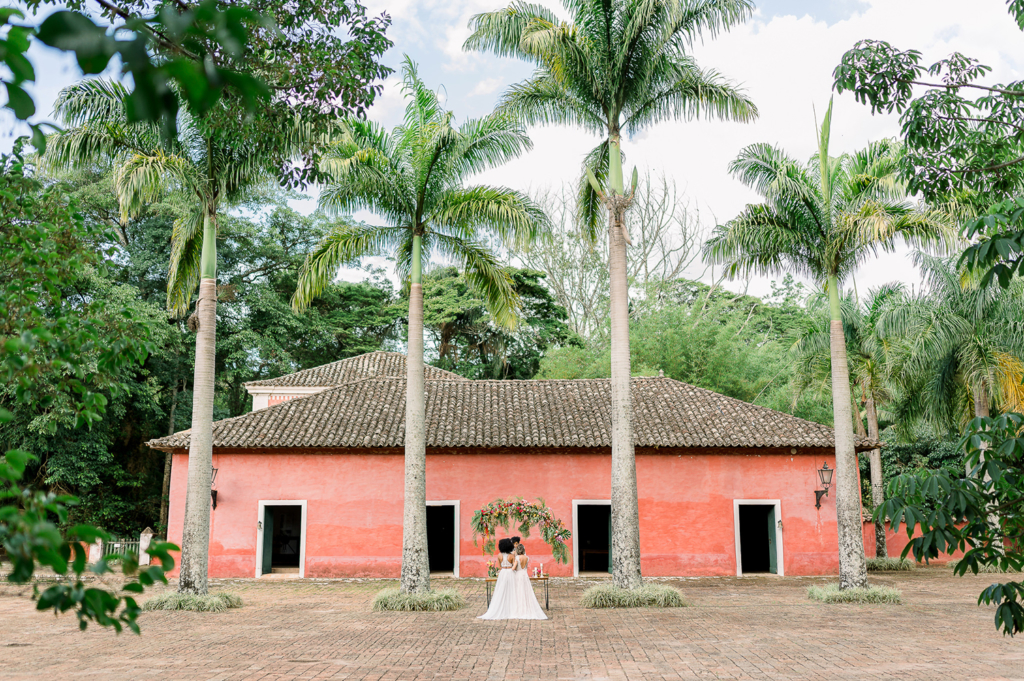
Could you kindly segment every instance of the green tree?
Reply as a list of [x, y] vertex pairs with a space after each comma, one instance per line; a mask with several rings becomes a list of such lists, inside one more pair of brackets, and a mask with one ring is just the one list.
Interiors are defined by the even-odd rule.
[[[0, 310], [0, 333], [5, 340], [0, 346], [0, 375], [7, 390], [0, 397], [0, 424], [9, 424], [20, 409], [67, 414], [78, 428], [99, 422], [108, 406], [104, 392], [121, 392], [124, 369], [141, 363], [147, 354], [149, 327], [119, 300], [92, 298], [72, 301], [65, 295], [77, 283], [107, 265], [112, 254], [102, 247], [102, 235], [86, 226], [80, 214], [57, 191], [47, 190], [27, 175], [18, 140], [14, 155], [0, 157]], [[68, 522], [68, 507], [78, 503], [74, 497], [24, 488], [19, 484], [34, 453], [20, 449], [8, 449], [0, 461], [0, 541], [12, 569], [7, 580], [19, 584], [31, 583], [38, 565], [49, 567], [57, 574], [75, 576], [35, 594], [38, 610], [74, 611], [83, 630], [90, 621], [120, 631], [124, 626], [138, 633], [137, 617], [140, 609], [133, 598], [86, 586], [81, 577], [87, 565], [83, 543], [110, 538], [101, 529], [81, 524], [61, 529]], [[161, 543], [148, 551], [162, 563], [140, 570], [134, 555], [122, 561], [126, 593], [139, 593], [156, 581], [167, 582], [163, 572], [175, 565], [168, 552], [175, 546]], [[105, 558], [91, 568], [97, 575], [110, 571]], [[55, 432], [58, 419], [49, 418], [43, 427]]]
[[587, 237], [594, 241], [601, 204], [608, 210], [612, 386], [612, 532], [613, 578], [617, 587], [633, 589], [641, 586], [639, 522], [632, 426], [629, 335], [626, 214], [638, 181], [634, 170], [633, 188], [627, 196], [623, 182], [621, 135], [634, 135], [662, 121], [692, 119], [700, 115], [744, 121], [755, 119], [758, 110], [743, 94], [714, 71], [701, 69], [688, 51], [694, 39], [724, 31], [748, 18], [753, 6], [749, 0], [717, 0], [709, 1], [629, 0], [613, 3], [600, 0], [566, 1], [562, 3], [570, 18], [563, 22], [554, 12], [538, 5], [516, 2], [503, 9], [474, 16], [470, 24], [473, 32], [463, 47], [522, 59], [537, 66], [534, 76], [507, 91], [500, 107], [531, 124], [564, 124], [581, 126], [605, 139], [586, 157], [579, 195]]
[[460, 263], [466, 278], [485, 302], [498, 326], [513, 327], [518, 305], [511, 276], [483, 241], [486, 230], [493, 230], [508, 243], [523, 246], [547, 225], [546, 217], [525, 194], [502, 187], [463, 185], [471, 174], [506, 163], [531, 147], [525, 132], [507, 116], [495, 114], [454, 126], [453, 116], [419, 77], [415, 64], [406, 56], [402, 69], [403, 90], [408, 100], [404, 123], [389, 133], [373, 123], [353, 118], [346, 121], [345, 138], [324, 158], [324, 168], [334, 179], [321, 191], [321, 207], [330, 212], [351, 212], [365, 207], [388, 221], [380, 227], [341, 221], [308, 257], [301, 271], [293, 301], [297, 311], [309, 306], [335, 277], [339, 267], [366, 255], [385, 254], [392, 256], [402, 279], [409, 282], [407, 409], [405, 423], [405, 482], [401, 589], [406, 593], [425, 592], [430, 588], [426, 541], [424, 356], [423, 351], [423, 263], [434, 253]]
[[926, 286], [918, 295], [895, 300], [879, 318], [879, 333], [890, 342], [899, 342], [898, 372], [909, 400], [903, 410], [909, 419], [924, 418], [940, 434], [962, 430], [973, 418], [990, 416], [994, 405], [1000, 411], [1024, 410], [1024, 389], [1021, 385], [1024, 353], [1024, 283], [1016, 280], [1008, 290], [982, 286], [978, 278], [957, 267], [955, 261], [919, 253], [916, 258], [925, 278]]
[[[191, 196], [193, 209], [176, 223], [169, 274], [168, 305], [176, 314], [187, 312], [196, 286], [200, 289], [190, 327], [197, 331], [187, 498], [179, 593], [207, 593], [208, 552], [215, 368], [217, 282], [217, 221], [219, 206], [237, 201], [255, 186], [277, 177], [281, 182], [303, 184], [316, 177], [315, 147], [332, 129], [338, 112], [361, 113], [378, 90], [368, 84], [387, 72], [375, 63], [390, 44], [381, 34], [382, 26], [361, 20], [364, 11], [359, 3], [268, 0], [253, 3], [266, 13], [280, 15], [287, 31], [271, 30], [255, 31], [232, 59], [239, 69], [265, 77], [277, 96], [261, 104], [255, 117], [244, 116], [244, 94], [230, 99], [226, 105], [205, 113], [182, 109], [176, 138], [147, 124], [133, 123], [125, 112], [131, 94], [117, 82], [87, 81], [64, 90], [55, 107], [59, 118], [76, 128], [58, 137], [51, 161], [59, 167], [107, 161], [117, 165], [117, 190], [123, 214], [138, 212], [149, 200], [170, 190]], [[217, 51], [215, 42], [196, 40], [212, 60], [230, 55]], [[336, 35], [339, 24], [350, 30], [348, 39]], [[318, 65], [307, 63], [306, 54], [317, 56]], [[324, 97], [331, 97], [331, 112], [325, 111]]]
[[424, 324], [433, 346], [429, 351], [436, 366], [473, 379], [531, 379], [537, 373], [541, 360], [549, 350], [569, 344], [578, 345], [580, 341], [567, 325], [568, 315], [543, 284], [543, 273], [525, 269], [510, 270], [514, 292], [520, 303], [520, 320], [515, 330], [510, 332], [495, 323], [484, 302], [473, 290], [462, 274], [455, 267], [444, 267], [431, 272], [424, 277]]
[[905, 185], [897, 180], [898, 147], [890, 142], [876, 142], [854, 155], [829, 156], [831, 101], [818, 133], [819, 152], [805, 166], [775, 147], [762, 143], [746, 147], [729, 167], [733, 174], [764, 197], [764, 203], [748, 206], [739, 216], [716, 229], [705, 250], [714, 261], [728, 264], [732, 272], [805, 273], [828, 293], [830, 305], [830, 360], [836, 451], [836, 499], [839, 537], [840, 587], [844, 589], [866, 585], [866, 577], [848, 361], [841, 311], [840, 286], [856, 266], [878, 250], [891, 250], [900, 238], [913, 244], [953, 238], [941, 215], [918, 210], [908, 202]]
[[[873, 113], [899, 111], [906, 152], [900, 166], [911, 192], [920, 192], [927, 200], [944, 202], [969, 219], [964, 226], [965, 235], [977, 241], [961, 255], [971, 270], [982, 269], [985, 286], [995, 278], [1006, 288], [1014, 274], [1024, 273], [1024, 198], [1020, 195], [1024, 179], [1024, 80], [1001, 83], [983, 82], [992, 69], [959, 52], [928, 66], [921, 64], [922, 53], [917, 50], [901, 50], [882, 40], [862, 40], [844, 54], [833, 75], [837, 92], [852, 91], [858, 101], [870, 105]], [[1024, 31], [1024, 1], [1008, 0], [1008, 10]]]

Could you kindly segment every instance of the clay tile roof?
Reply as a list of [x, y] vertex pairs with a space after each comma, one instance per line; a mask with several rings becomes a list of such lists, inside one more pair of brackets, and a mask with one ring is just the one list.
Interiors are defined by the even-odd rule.
[[[406, 355], [397, 352], [376, 351], [271, 379], [253, 381], [243, 384], [248, 387], [332, 387], [356, 380], [368, 378], [391, 377], [402, 378], [406, 377]], [[456, 374], [427, 365], [425, 369], [425, 378], [429, 380], [449, 379], [454, 380], [468, 380]]]
[[[427, 380], [426, 425], [428, 447], [610, 447], [610, 382], [606, 379], [505, 381]], [[213, 446], [232, 448], [358, 448], [401, 447], [404, 443], [405, 379], [387, 378], [358, 381], [213, 424]], [[637, 446], [678, 447], [834, 447], [832, 428], [666, 378], [636, 378], [632, 380], [635, 442]], [[186, 431], [148, 442], [156, 449], [188, 448], [190, 434]], [[857, 449], [868, 449], [869, 442], [861, 441]]]

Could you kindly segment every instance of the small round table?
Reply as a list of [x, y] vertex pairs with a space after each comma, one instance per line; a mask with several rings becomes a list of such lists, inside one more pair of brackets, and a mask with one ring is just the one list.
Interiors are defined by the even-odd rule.
[[[549, 576], [546, 575], [541, 577], [531, 577], [529, 578], [531, 582], [543, 582], [544, 586], [545, 606], [545, 610], [549, 610]], [[492, 595], [493, 585], [498, 579], [489, 577], [485, 579], [486, 597], [486, 603], [489, 608]]]

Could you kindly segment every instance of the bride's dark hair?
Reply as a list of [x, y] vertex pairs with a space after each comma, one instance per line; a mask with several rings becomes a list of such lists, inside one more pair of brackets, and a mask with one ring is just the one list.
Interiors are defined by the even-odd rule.
[[512, 539], [507, 538], [499, 540], [498, 545], [498, 549], [500, 553], [504, 553], [509, 554], [513, 552], [514, 546]]

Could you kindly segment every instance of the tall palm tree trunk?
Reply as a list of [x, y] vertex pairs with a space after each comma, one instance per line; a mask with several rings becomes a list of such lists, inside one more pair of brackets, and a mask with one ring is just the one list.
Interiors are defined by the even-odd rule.
[[413, 244], [409, 312], [409, 329], [407, 355], [407, 382], [405, 446], [405, 484], [403, 526], [403, 547], [401, 577], [401, 590], [407, 594], [430, 591], [430, 581], [426, 526], [425, 453], [425, 410], [423, 344], [423, 295], [421, 281], [421, 235], [414, 235]]
[[[159, 527], [161, 532], [166, 536], [168, 521], [169, 495], [173, 456], [171, 452], [166, 452], [165, 456], [162, 487]], [[176, 377], [171, 392], [168, 425], [168, 436], [172, 436], [175, 431], [175, 424], [176, 406], [178, 391], [178, 382]]]
[[[876, 509], [884, 503], [884, 479], [883, 475], [880, 448], [872, 449], [869, 456], [872, 499], [872, 504]], [[868, 437], [876, 443], [879, 439], [879, 429], [877, 412], [872, 392], [867, 390], [866, 411], [868, 426]], [[874, 522], [876, 539], [875, 548], [876, 558], [887, 558], [886, 531], [884, 518], [880, 518]]]
[[210, 526], [212, 459], [212, 434], [215, 368], [216, 290], [216, 222], [211, 210], [207, 210], [204, 219], [204, 226], [199, 295], [196, 305], [197, 328], [193, 390], [193, 409], [188, 466], [188, 479], [178, 592], [205, 595], [208, 591], [208, 557]]
[[858, 464], [855, 449], [851, 408], [851, 395], [844, 330], [842, 322], [837, 277], [829, 276], [828, 284], [831, 315], [830, 328], [830, 339], [835, 442], [836, 507], [837, 511], [840, 572], [840, 588], [845, 589], [866, 586], [867, 582], [858, 478]]
[[642, 586], [640, 552], [638, 498], [632, 419], [627, 267], [624, 217], [625, 207], [619, 135], [610, 135], [610, 157], [608, 202], [609, 212], [611, 359], [611, 448], [612, 469], [611, 512], [612, 532], [613, 584], [618, 588], [633, 589]]

